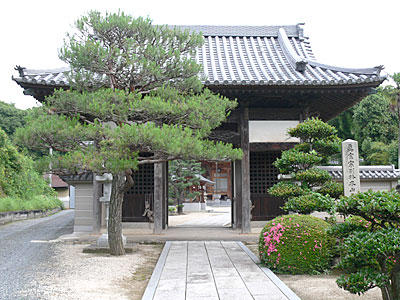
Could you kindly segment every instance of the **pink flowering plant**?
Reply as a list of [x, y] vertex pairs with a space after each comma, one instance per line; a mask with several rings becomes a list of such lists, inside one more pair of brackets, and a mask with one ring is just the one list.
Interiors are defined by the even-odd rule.
[[264, 264], [273, 270], [282, 273], [300, 274], [307, 273], [317, 273], [322, 272], [330, 266], [334, 242], [331, 237], [327, 234], [328, 223], [318, 218], [304, 215], [286, 215], [274, 219], [268, 222], [263, 229], [260, 236], [259, 247], [260, 258]]

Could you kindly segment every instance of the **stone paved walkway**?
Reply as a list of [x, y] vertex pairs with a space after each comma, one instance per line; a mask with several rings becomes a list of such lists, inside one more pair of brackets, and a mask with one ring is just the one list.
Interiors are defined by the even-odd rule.
[[176, 241], [167, 242], [155, 269], [142, 299], [163, 300], [171, 299], [176, 300], [182, 299], [191, 300], [196, 299], [225, 300], [270, 299], [268, 300], [300, 299], [268, 269], [260, 268], [256, 263], [257, 259], [241, 242], [227, 241]]

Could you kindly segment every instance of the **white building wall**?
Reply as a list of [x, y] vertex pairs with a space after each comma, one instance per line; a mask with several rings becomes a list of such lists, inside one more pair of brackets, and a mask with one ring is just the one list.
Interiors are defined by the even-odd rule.
[[250, 143], [288, 143], [299, 142], [299, 139], [290, 137], [287, 133], [288, 129], [296, 127], [299, 123], [299, 121], [249, 121], [249, 137]]
[[74, 232], [92, 232], [93, 230], [93, 184], [91, 183], [74, 183], [75, 189], [75, 213]]

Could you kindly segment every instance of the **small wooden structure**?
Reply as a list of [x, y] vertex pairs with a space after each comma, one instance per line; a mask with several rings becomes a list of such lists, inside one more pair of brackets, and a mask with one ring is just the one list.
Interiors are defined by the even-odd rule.
[[[326, 121], [355, 104], [367, 95], [386, 78], [380, 75], [382, 67], [362, 69], [353, 69], [327, 65], [317, 61], [311, 49], [309, 41], [303, 32], [302, 24], [287, 26], [180, 26], [181, 28], [203, 33], [205, 44], [198, 50], [195, 58], [203, 67], [201, 76], [206, 79], [204, 83], [206, 87], [229, 98], [238, 100], [239, 105], [226, 122], [212, 134], [212, 139], [227, 141], [243, 149], [243, 159], [232, 163], [232, 177], [231, 186], [233, 215], [232, 226], [240, 229], [245, 233], [250, 232], [250, 215], [255, 220], [266, 220], [280, 214], [281, 201], [268, 195], [267, 189], [277, 182], [277, 171], [272, 164], [282, 151], [294, 145], [290, 142], [265, 140], [252, 143], [249, 138], [249, 121], [269, 121], [292, 120], [301, 121], [310, 116], [317, 116]], [[138, 183], [125, 195], [123, 219], [131, 221], [143, 220], [142, 214], [146, 197], [153, 197], [154, 223], [154, 232], [158, 233], [167, 227], [167, 163], [161, 163], [153, 165], [141, 166], [135, 176]], [[24, 90], [26, 94], [33, 95], [38, 101], [43, 101], [45, 96], [51, 94], [54, 88], [68, 88], [68, 82], [65, 76], [66, 69], [37, 71], [19, 68], [19, 77], [13, 78]], [[273, 127], [266, 127], [264, 131], [269, 131]]]

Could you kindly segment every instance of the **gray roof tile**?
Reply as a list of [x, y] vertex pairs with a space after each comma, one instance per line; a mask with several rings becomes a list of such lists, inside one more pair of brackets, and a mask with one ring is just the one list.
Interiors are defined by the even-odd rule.
[[[170, 26], [203, 33], [205, 43], [197, 52], [195, 58], [197, 62], [203, 65], [201, 78], [206, 78], [203, 83], [208, 86], [231, 85], [270, 85], [274, 86], [291, 85], [322, 86], [329, 85], [352, 85], [370, 83], [378, 84], [386, 78], [380, 75], [381, 67], [365, 69], [350, 69], [323, 64], [316, 61], [308, 40], [303, 34], [303, 28], [299, 25], [283, 26], [187, 26]], [[29, 70], [25, 69], [23, 75], [13, 79], [19, 83], [27, 83], [54, 86], [68, 86], [68, 80], [64, 73], [69, 71], [65, 68], [52, 70]]]
[[[400, 169], [395, 169], [393, 165], [389, 166], [359, 166], [360, 179], [369, 180], [394, 179], [400, 179]], [[337, 179], [342, 179], [342, 166], [324, 166], [318, 168], [328, 171], [332, 177], [332, 178]]]

